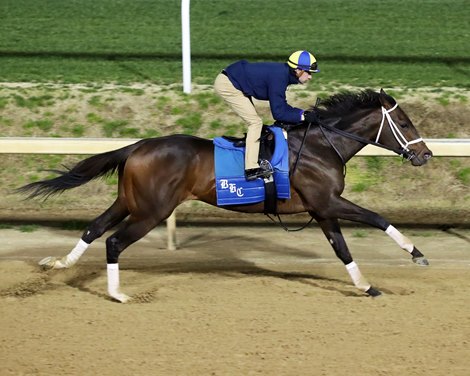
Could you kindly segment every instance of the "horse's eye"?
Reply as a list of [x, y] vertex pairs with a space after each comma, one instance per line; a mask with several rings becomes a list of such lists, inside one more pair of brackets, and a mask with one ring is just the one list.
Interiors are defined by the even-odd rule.
[[405, 128], [404, 129], [408, 128], [408, 124], [407, 123], [404, 123], [400, 124], [401, 128]]

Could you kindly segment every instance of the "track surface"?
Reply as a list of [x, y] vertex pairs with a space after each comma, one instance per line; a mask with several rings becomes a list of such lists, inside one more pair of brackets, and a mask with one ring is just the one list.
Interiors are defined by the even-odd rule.
[[44, 256], [63, 256], [76, 244], [81, 232], [43, 228], [31, 233], [23, 233], [15, 229], [0, 229], [0, 375], [11, 375], [281, 375], [469, 375], [470, 361], [470, 230], [443, 231], [412, 229], [403, 231], [430, 260], [430, 267], [419, 267], [380, 230], [347, 228], [344, 233], [354, 257], [367, 279], [385, 294], [378, 299], [368, 298], [353, 287], [346, 272], [317, 227], [294, 233], [286, 233], [276, 227], [178, 227], [179, 250], [166, 251], [165, 227], [158, 228], [126, 251], [121, 258], [121, 281], [124, 291], [135, 299], [129, 304], [119, 304], [107, 299], [104, 247], [104, 237], [96, 241], [72, 270], [43, 272], [35, 264]]

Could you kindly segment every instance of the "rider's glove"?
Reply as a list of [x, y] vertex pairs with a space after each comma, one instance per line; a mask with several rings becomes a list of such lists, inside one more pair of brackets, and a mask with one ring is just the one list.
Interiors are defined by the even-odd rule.
[[319, 118], [315, 111], [311, 110], [313, 111], [304, 111], [303, 115], [306, 122], [314, 124], [318, 124], [319, 122]]

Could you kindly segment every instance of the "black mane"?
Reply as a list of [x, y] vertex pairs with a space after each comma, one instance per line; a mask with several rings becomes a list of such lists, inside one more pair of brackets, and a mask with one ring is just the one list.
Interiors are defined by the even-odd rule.
[[354, 93], [347, 91], [343, 91], [328, 98], [320, 100], [317, 109], [320, 116], [327, 117], [341, 117], [349, 113], [354, 109], [361, 108], [373, 108], [381, 105], [379, 100], [380, 94], [369, 89]]

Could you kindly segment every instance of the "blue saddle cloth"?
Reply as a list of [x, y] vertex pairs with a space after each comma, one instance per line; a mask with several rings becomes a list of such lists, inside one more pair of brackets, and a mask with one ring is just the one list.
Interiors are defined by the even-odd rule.
[[[261, 202], [265, 200], [265, 189], [263, 179], [259, 178], [252, 181], [246, 181], [244, 173], [244, 159], [245, 147], [237, 147], [230, 141], [221, 137], [216, 137], [213, 141], [215, 148], [215, 169], [216, 185], [217, 205], [221, 206], [228, 205], [249, 204]], [[272, 126], [267, 128], [274, 134], [275, 140], [275, 149], [271, 161], [274, 171], [273, 175], [278, 199], [290, 199], [289, 162], [287, 141], [281, 128]]]

